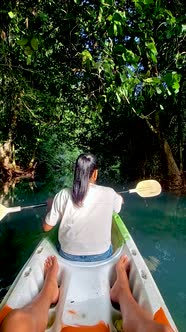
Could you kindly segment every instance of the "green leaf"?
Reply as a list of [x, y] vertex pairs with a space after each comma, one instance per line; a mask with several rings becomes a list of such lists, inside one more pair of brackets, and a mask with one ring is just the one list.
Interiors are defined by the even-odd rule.
[[92, 61], [92, 57], [91, 53], [87, 50], [85, 50], [81, 53], [83, 65], [84, 64], [87, 62]]
[[9, 12], [8, 13], [8, 14], [11, 19], [15, 17], [17, 15], [11, 11]]
[[167, 40], [168, 39], [170, 39], [171, 38], [173, 34], [172, 31], [168, 30], [166, 33]]
[[28, 39], [27, 38], [23, 38], [19, 40], [18, 39], [17, 44], [21, 46], [25, 46], [28, 42]]
[[155, 55], [154, 54], [150, 54], [150, 57], [154, 64], [155, 63], [156, 64], [157, 63], [157, 59]]
[[115, 23], [113, 25], [114, 34], [116, 37], [118, 33], [117, 26]]
[[162, 90], [158, 87], [156, 87], [156, 90], [158, 94], [161, 94], [162, 92]]
[[28, 55], [27, 60], [27, 65], [30, 65], [32, 61], [31, 56], [32, 55]]
[[38, 48], [39, 42], [37, 38], [33, 37], [31, 40], [31, 45], [33, 49], [34, 50], [38, 50]]
[[139, 57], [134, 54], [132, 50], [125, 49], [125, 51], [126, 61], [133, 64], [134, 66], [136, 63], [139, 59]]
[[126, 74], [119, 73], [120, 79], [123, 84], [125, 82], [127, 78], [126, 79]]
[[158, 54], [155, 43], [153, 42], [146, 42], [145, 44], [147, 47], [151, 52], [152, 53], [155, 55], [157, 55]]
[[40, 12], [39, 14], [40, 18], [43, 22], [47, 22], [49, 18], [48, 14], [44, 13], [45, 12]]
[[117, 91], [116, 92], [116, 96], [118, 100], [119, 104], [121, 101], [121, 99]]
[[106, 101], [107, 103], [107, 96], [105, 94], [100, 96], [102, 97], [100, 98], [103, 98], [105, 103]]
[[122, 23], [126, 16], [125, 13], [126, 12], [116, 11], [113, 16], [112, 19], [112, 21], [116, 22], [120, 23], [118, 22]]
[[46, 49], [45, 53], [47, 57], [53, 54], [53, 49], [51, 48], [47, 50]]
[[153, 78], [151, 77], [149, 78], [147, 78], [143, 80], [145, 83], [153, 83]]
[[32, 55], [33, 51], [30, 46], [26, 46], [24, 52], [27, 56], [30, 55]]
[[166, 20], [170, 25], [174, 25], [176, 22], [176, 18], [175, 18], [170, 10], [165, 10], [165, 13], [168, 15]]
[[85, 119], [84, 123], [86, 124], [90, 124], [92, 121], [89, 119]]
[[158, 53], [156, 47], [155, 42], [153, 41], [151, 42], [146, 42], [145, 44], [146, 46], [149, 51], [147, 53], [149, 57], [150, 57], [153, 62], [153, 63], [157, 63], [157, 59], [156, 57]]
[[122, 55], [123, 60], [126, 61], [126, 58], [124, 52]]
[[173, 90], [176, 95], [179, 92], [180, 84], [181, 75], [174, 71], [171, 73], [167, 73], [164, 78], [164, 79], [167, 84], [167, 91], [170, 96], [171, 92], [170, 90]]
[[112, 21], [112, 17], [114, 16], [111, 15], [110, 14], [107, 18], [108, 21]]
[[177, 94], [179, 91], [180, 85], [178, 81], [175, 81], [172, 86], [172, 88], [173, 88], [175, 93]]

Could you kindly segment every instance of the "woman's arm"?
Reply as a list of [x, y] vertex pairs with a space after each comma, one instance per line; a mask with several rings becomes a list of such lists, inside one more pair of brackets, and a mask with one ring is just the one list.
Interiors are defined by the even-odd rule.
[[[47, 232], [51, 230], [54, 226], [48, 225], [45, 221], [46, 215], [45, 217], [45, 218], [44, 218], [42, 226], [44, 231]], [[50, 198], [47, 200], [47, 209], [46, 214], [47, 215], [49, 211], [50, 211], [52, 206], [53, 200], [54, 199]]]

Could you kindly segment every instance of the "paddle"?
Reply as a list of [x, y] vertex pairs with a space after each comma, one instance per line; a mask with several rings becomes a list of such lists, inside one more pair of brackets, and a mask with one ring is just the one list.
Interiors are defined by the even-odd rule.
[[[144, 197], [153, 197], [159, 195], [161, 192], [161, 185], [155, 180], [145, 180], [138, 183], [135, 189], [131, 189], [126, 191], [117, 192], [120, 193], [137, 193], [139, 196]], [[9, 213], [18, 212], [23, 210], [28, 209], [43, 207], [47, 205], [47, 203], [42, 203], [34, 205], [21, 207], [22, 206], [12, 207], [6, 207], [1, 204], [0, 205], [0, 220], [1, 220]]]
[[47, 205], [47, 203], [42, 203], [38, 204], [29, 206], [20, 207], [22, 206], [12, 207], [8, 207], [8, 208], [4, 206], [1, 203], [0, 206], [0, 221], [9, 213], [19, 212], [26, 209], [37, 208], [42, 207]]
[[125, 191], [118, 192], [121, 194], [122, 193], [136, 193], [141, 197], [147, 198], [149, 197], [153, 197], [159, 195], [161, 192], [161, 186], [159, 182], [155, 180], [144, 180], [140, 182], [139, 182], [136, 187], [135, 189], [132, 189]]

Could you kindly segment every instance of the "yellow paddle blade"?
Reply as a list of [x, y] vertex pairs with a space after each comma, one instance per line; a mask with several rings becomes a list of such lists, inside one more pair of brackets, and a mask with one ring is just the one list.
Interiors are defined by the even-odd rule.
[[0, 205], [0, 220], [1, 220], [6, 216], [8, 212], [7, 213], [7, 208], [1, 204]]
[[135, 192], [140, 196], [143, 197], [152, 197], [156, 196], [160, 194], [162, 189], [161, 190], [161, 186], [159, 182], [155, 180], [145, 180], [138, 183], [135, 189], [133, 189], [129, 190], [130, 193]]
[[46, 201], [45, 203], [41, 203], [33, 205], [21, 207], [22, 206], [10, 207], [6, 207], [1, 204], [0, 205], [0, 220], [1, 220], [9, 213], [20, 212], [22, 210], [34, 208], [37, 208], [42, 207], [47, 205]]
[[21, 207], [20, 206], [14, 207], [6, 207], [1, 204], [0, 205], [0, 221], [9, 213], [17, 212], [21, 211]]

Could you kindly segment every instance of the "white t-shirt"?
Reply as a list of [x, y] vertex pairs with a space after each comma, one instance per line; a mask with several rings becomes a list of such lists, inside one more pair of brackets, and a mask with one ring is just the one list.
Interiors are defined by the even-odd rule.
[[67, 253], [75, 255], [88, 255], [101, 254], [108, 250], [111, 243], [111, 234], [112, 216], [113, 212], [119, 213], [120, 211], [123, 200], [121, 196], [116, 193], [112, 188], [90, 184], [85, 198], [81, 207], [76, 207], [73, 203], [71, 198], [70, 189], [63, 189], [55, 196], [51, 210], [47, 215], [45, 221], [48, 225], [53, 226], [60, 222], [58, 234], [58, 239], [61, 246], [61, 249]]

